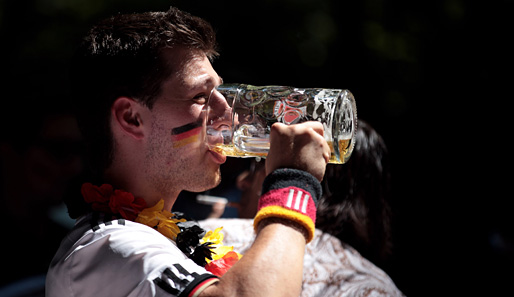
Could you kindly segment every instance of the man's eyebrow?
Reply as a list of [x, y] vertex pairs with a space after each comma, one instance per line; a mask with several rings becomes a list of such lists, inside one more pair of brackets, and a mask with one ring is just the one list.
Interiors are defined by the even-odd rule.
[[211, 76], [207, 77], [202, 75], [203, 77], [199, 78], [195, 78], [190, 82], [186, 81], [188, 80], [183, 80], [181, 81], [181, 85], [188, 88], [194, 88], [192, 89], [202, 88], [206, 86], [207, 85], [214, 85], [212, 86], [217, 87], [222, 84], [223, 84], [223, 79], [219, 76], [215, 77]]

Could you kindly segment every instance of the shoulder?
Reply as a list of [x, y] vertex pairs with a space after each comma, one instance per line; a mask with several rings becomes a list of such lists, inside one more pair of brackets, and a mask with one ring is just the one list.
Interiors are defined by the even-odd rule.
[[107, 292], [115, 292], [113, 296], [121, 296], [137, 293], [138, 296], [154, 296], [149, 292], [167, 292], [176, 295], [197, 285], [202, 281], [215, 279], [213, 275], [206, 272], [204, 268], [197, 265], [179, 250], [174, 243], [152, 228], [141, 224], [125, 220], [100, 218], [96, 218], [89, 216], [88, 220], [79, 221], [76, 227], [62, 243], [61, 249], [53, 260], [47, 276], [47, 285], [50, 291], [62, 293], [70, 290], [87, 292], [87, 295], [103, 295]]
[[112, 218], [110, 216], [90, 214], [79, 219], [73, 229], [64, 239], [53, 261], [54, 262], [66, 259], [75, 256], [83, 257], [92, 253], [96, 254], [101, 253], [114, 254], [124, 256], [129, 256], [130, 254], [143, 252], [148, 248], [164, 248], [169, 252], [177, 252], [177, 256], [186, 257], [176, 247], [173, 242], [169, 240], [154, 229], [144, 225], [123, 219]]

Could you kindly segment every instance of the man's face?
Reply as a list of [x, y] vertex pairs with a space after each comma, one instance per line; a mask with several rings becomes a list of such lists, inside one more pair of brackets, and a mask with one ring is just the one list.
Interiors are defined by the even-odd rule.
[[203, 191], [218, 185], [221, 179], [219, 168], [220, 164], [225, 163], [226, 157], [209, 150], [204, 140], [203, 127], [203, 114], [202, 110], [214, 88], [221, 84], [221, 79], [214, 70], [209, 60], [201, 53], [181, 48], [167, 50], [164, 54], [172, 70], [172, 76], [162, 83], [162, 91], [151, 110], [151, 131], [147, 142], [145, 174], [148, 183], [161, 193], [166, 194], [173, 194], [185, 190], [196, 192]]

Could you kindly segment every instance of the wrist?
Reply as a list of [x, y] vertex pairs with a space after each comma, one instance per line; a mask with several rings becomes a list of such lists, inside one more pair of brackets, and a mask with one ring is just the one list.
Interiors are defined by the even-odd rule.
[[269, 225], [278, 224], [282, 225], [295, 230], [296, 231], [301, 234], [302, 237], [306, 240], [309, 236], [309, 234], [305, 227], [301, 224], [295, 222], [291, 220], [277, 217], [269, 217], [271, 218], [262, 219], [259, 223], [255, 230], [256, 230], [256, 234], [258, 234]]
[[278, 169], [271, 173], [265, 180], [263, 184], [263, 194], [260, 199], [257, 213], [254, 220], [254, 227], [257, 231], [260, 223], [273, 219], [287, 220], [297, 226], [301, 226], [305, 232], [304, 234], [307, 242], [311, 241], [314, 235], [316, 216], [316, 205], [317, 199], [321, 194], [321, 187], [319, 183], [313, 176], [306, 172], [300, 170], [290, 169]]
[[310, 194], [314, 202], [315, 206], [317, 206], [317, 200], [321, 197], [322, 193], [321, 184], [314, 176], [307, 172], [299, 169], [282, 168], [275, 170], [266, 177], [263, 182], [262, 190], [262, 194], [266, 194], [268, 192], [273, 190], [280, 189], [288, 187], [296, 187], [306, 191]]

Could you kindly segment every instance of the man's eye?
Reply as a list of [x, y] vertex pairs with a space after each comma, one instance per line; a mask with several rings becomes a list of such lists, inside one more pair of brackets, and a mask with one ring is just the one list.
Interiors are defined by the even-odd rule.
[[201, 104], [205, 104], [206, 103], [208, 99], [208, 95], [201, 93], [203, 94], [201, 94], [196, 95], [193, 99], [198, 102], [197, 103]]

